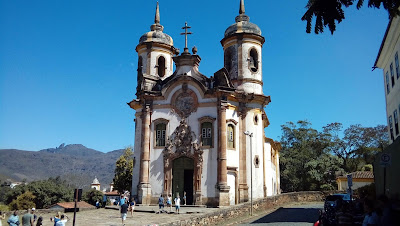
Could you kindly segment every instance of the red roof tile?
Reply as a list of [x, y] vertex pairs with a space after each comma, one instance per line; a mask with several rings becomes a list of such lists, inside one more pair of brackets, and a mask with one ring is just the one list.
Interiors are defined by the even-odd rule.
[[[69, 209], [74, 208], [75, 204], [75, 202], [65, 202], [61, 203], [57, 203], [56, 205], [52, 205], [55, 206], [57, 205], [65, 209]], [[94, 208], [94, 206], [87, 203], [88, 202], [81, 201], [77, 203], [77, 208]]]
[[[371, 171], [357, 171], [352, 173], [351, 174], [353, 179], [373, 179], [374, 177], [373, 172]], [[347, 179], [347, 175], [341, 175], [343, 176], [339, 176], [338, 178], [342, 178]]]

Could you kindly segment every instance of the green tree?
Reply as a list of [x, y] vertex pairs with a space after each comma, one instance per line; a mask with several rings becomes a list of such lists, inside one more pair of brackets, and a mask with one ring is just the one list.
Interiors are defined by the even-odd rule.
[[389, 139], [386, 126], [380, 125], [373, 127], [363, 127], [360, 125], [352, 125], [345, 129], [343, 138], [339, 138], [339, 134], [342, 130], [342, 126], [339, 122], [334, 128], [332, 127], [330, 131], [331, 134], [330, 139], [331, 144], [330, 149], [342, 162], [341, 168], [348, 173], [360, 170], [366, 165], [373, 163], [375, 155], [382, 150], [388, 145]]
[[114, 188], [119, 191], [118, 192], [122, 194], [125, 191], [130, 191], [130, 190], [132, 186], [132, 181], [133, 167], [134, 161], [132, 157], [133, 153], [132, 149], [133, 148], [129, 147], [125, 149], [124, 154], [120, 156], [118, 160], [116, 162], [115, 175], [113, 180], [114, 186]]
[[331, 144], [327, 138], [325, 133], [321, 133], [311, 127], [311, 123], [307, 121], [298, 121], [296, 126], [293, 122], [289, 122], [282, 126], [283, 134], [281, 140], [282, 149], [280, 153], [281, 186], [284, 191], [324, 190], [332, 189], [336, 187], [335, 180], [335, 172], [339, 170], [339, 159], [327, 151], [327, 147]]
[[29, 191], [27, 191], [25, 192], [17, 197], [18, 198], [14, 200], [9, 204], [9, 208], [12, 210], [24, 210], [36, 207], [34, 201], [36, 197]]
[[[336, 29], [336, 23], [340, 23], [345, 18], [345, 14], [342, 7], [348, 7], [352, 5], [357, 2], [356, 6], [359, 10], [362, 6], [365, 0], [309, 0], [306, 6], [307, 10], [306, 13], [302, 16], [301, 20], [307, 21], [306, 30], [307, 33], [311, 33], [312, 25], [311, 25], [313, 17], [316, 18], [315, 22], [314, 31], [316, 34], [324, 32], [324, 27], [328, 26], [328, 27], [332, 34], [333, 34]], [[380, 8], [381, 6], [388, 11], [389, 17], [390, 18], [400, 15], [399, 7], [400, 5], [400, 0], [368, 0], [368, 7]]]
[[16, 187], [6, 194], [6, 204], [15, 203], [19, 196], [27, 192], [31, 192], [35, 196], [34, 201], [36, 208], [42, 209], [43, 208], [47, 208], [52, 205], [59, 202], [64, 202], [73, 201], [73, 189], [66, 185], [65, 181], [61, 180], [59, 176], [55, 178], [49, 178], [48, 180], [36, 181], [32, 182], [27, 185], [20, 185]]
[[92, 189], [85, 191], [83, 195], [82, 196], [82, 200], [89, 203], [89, 204], [94, 205], [95, 205], [97, 200], [98, 201], [101, 203], [103, 199], [103, 194], [102, 192], [95, 189]]

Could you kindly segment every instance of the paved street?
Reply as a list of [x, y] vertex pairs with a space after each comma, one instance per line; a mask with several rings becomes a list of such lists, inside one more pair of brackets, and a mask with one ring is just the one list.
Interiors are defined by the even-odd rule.
[[309, 204], [305, 204], [284, 206], [284, 207], [258, 218], [250, 220], [245, 223], [239, 225], [251, 225], [255, 224], [259, 225], [278, 226], [306, 226], [312, 225], [317, 221], [319, 214], [319, 210], [323, 208], [323, 203], [311, 203]]

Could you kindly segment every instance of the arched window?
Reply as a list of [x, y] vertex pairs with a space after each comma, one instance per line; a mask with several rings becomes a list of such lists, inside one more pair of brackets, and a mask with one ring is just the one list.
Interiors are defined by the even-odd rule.
[[205, 122], [201, 123], [201, 131], [202, 145], [205, 146], [212, 146], [212, 123], [210, 122]]
[[158, 63], [157, 68], [158, 66], [157, 74], [161, 77], [163, 77], [165, 74], [165, 68], [166, 70], [165, 63], [165, 58], [162, 56], [161, 56], [158, 58], [157, 65]]
[[224, 66], [230, 74], [232, 67], [232, 54], [230, 49], [227, 49], [224, 54]]
[[138, 73], [142, 73], [143, 62], [141, 61], [143, 61], [142, 56], [139, 56], [138, 63], [138, 68], [137, 69]]
[[228, 124], [227, 131], [228, 129], [227, 138], [227, 144], [228, 148], [235, 148], [235, 138], [234, 125], [230, 124]]
[[253, 72], [257, 72], [258, 70], [259, 63], [258, 60], [258, 54], [256, 49], [252, 48], [250, 51], [249, 56], [249, 69]]
[[156, 146], [165, 146], [166, 129], [166, 124], [164, 123], [160, 123], [155, 126], [156, 138]]

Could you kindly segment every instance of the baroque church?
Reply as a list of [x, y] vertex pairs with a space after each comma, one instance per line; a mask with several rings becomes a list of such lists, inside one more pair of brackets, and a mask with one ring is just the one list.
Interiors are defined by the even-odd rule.
[[263, 95], [262, 56], [262, 48], [265, 41], [258, 26], [250, 22], [245, 12], [244, 1], [240, 0], [239, 14], [235, 19], [235, 23], [227, 28], [221, 41], [224, 58], [224, 67], [210, 76], [204, 75], [199, 71], [200, 57], [195, 46], [190, 53], [187, 44], [188, 25], [185, 25], [185, 46], [182, 52], [173, 45], [173, 38], [162, 31], [164, 27], [160, 24], [159, 6], [157, 2], [154, 24], [150, 26], [150, 31], [142, 35], [136, 48], [138, 56], [137, 83], [137, 97], [127, 104], [135, 111], [135, 132], [134, 155], [136, 163], [133, 169], [132, 195], [136, 195], [139, 203], [146, 204], [156, 204], [159, 196], [172, 194], [172, 198], [186, 196], [187, 205], [227, 206], [249, 201], [251, 197], [256, 199], [280, 193], [279, 153], [280, 144], [266, 137], [264, 130], [270, 123], [264, 109], [270, 101], [270, 96]]

